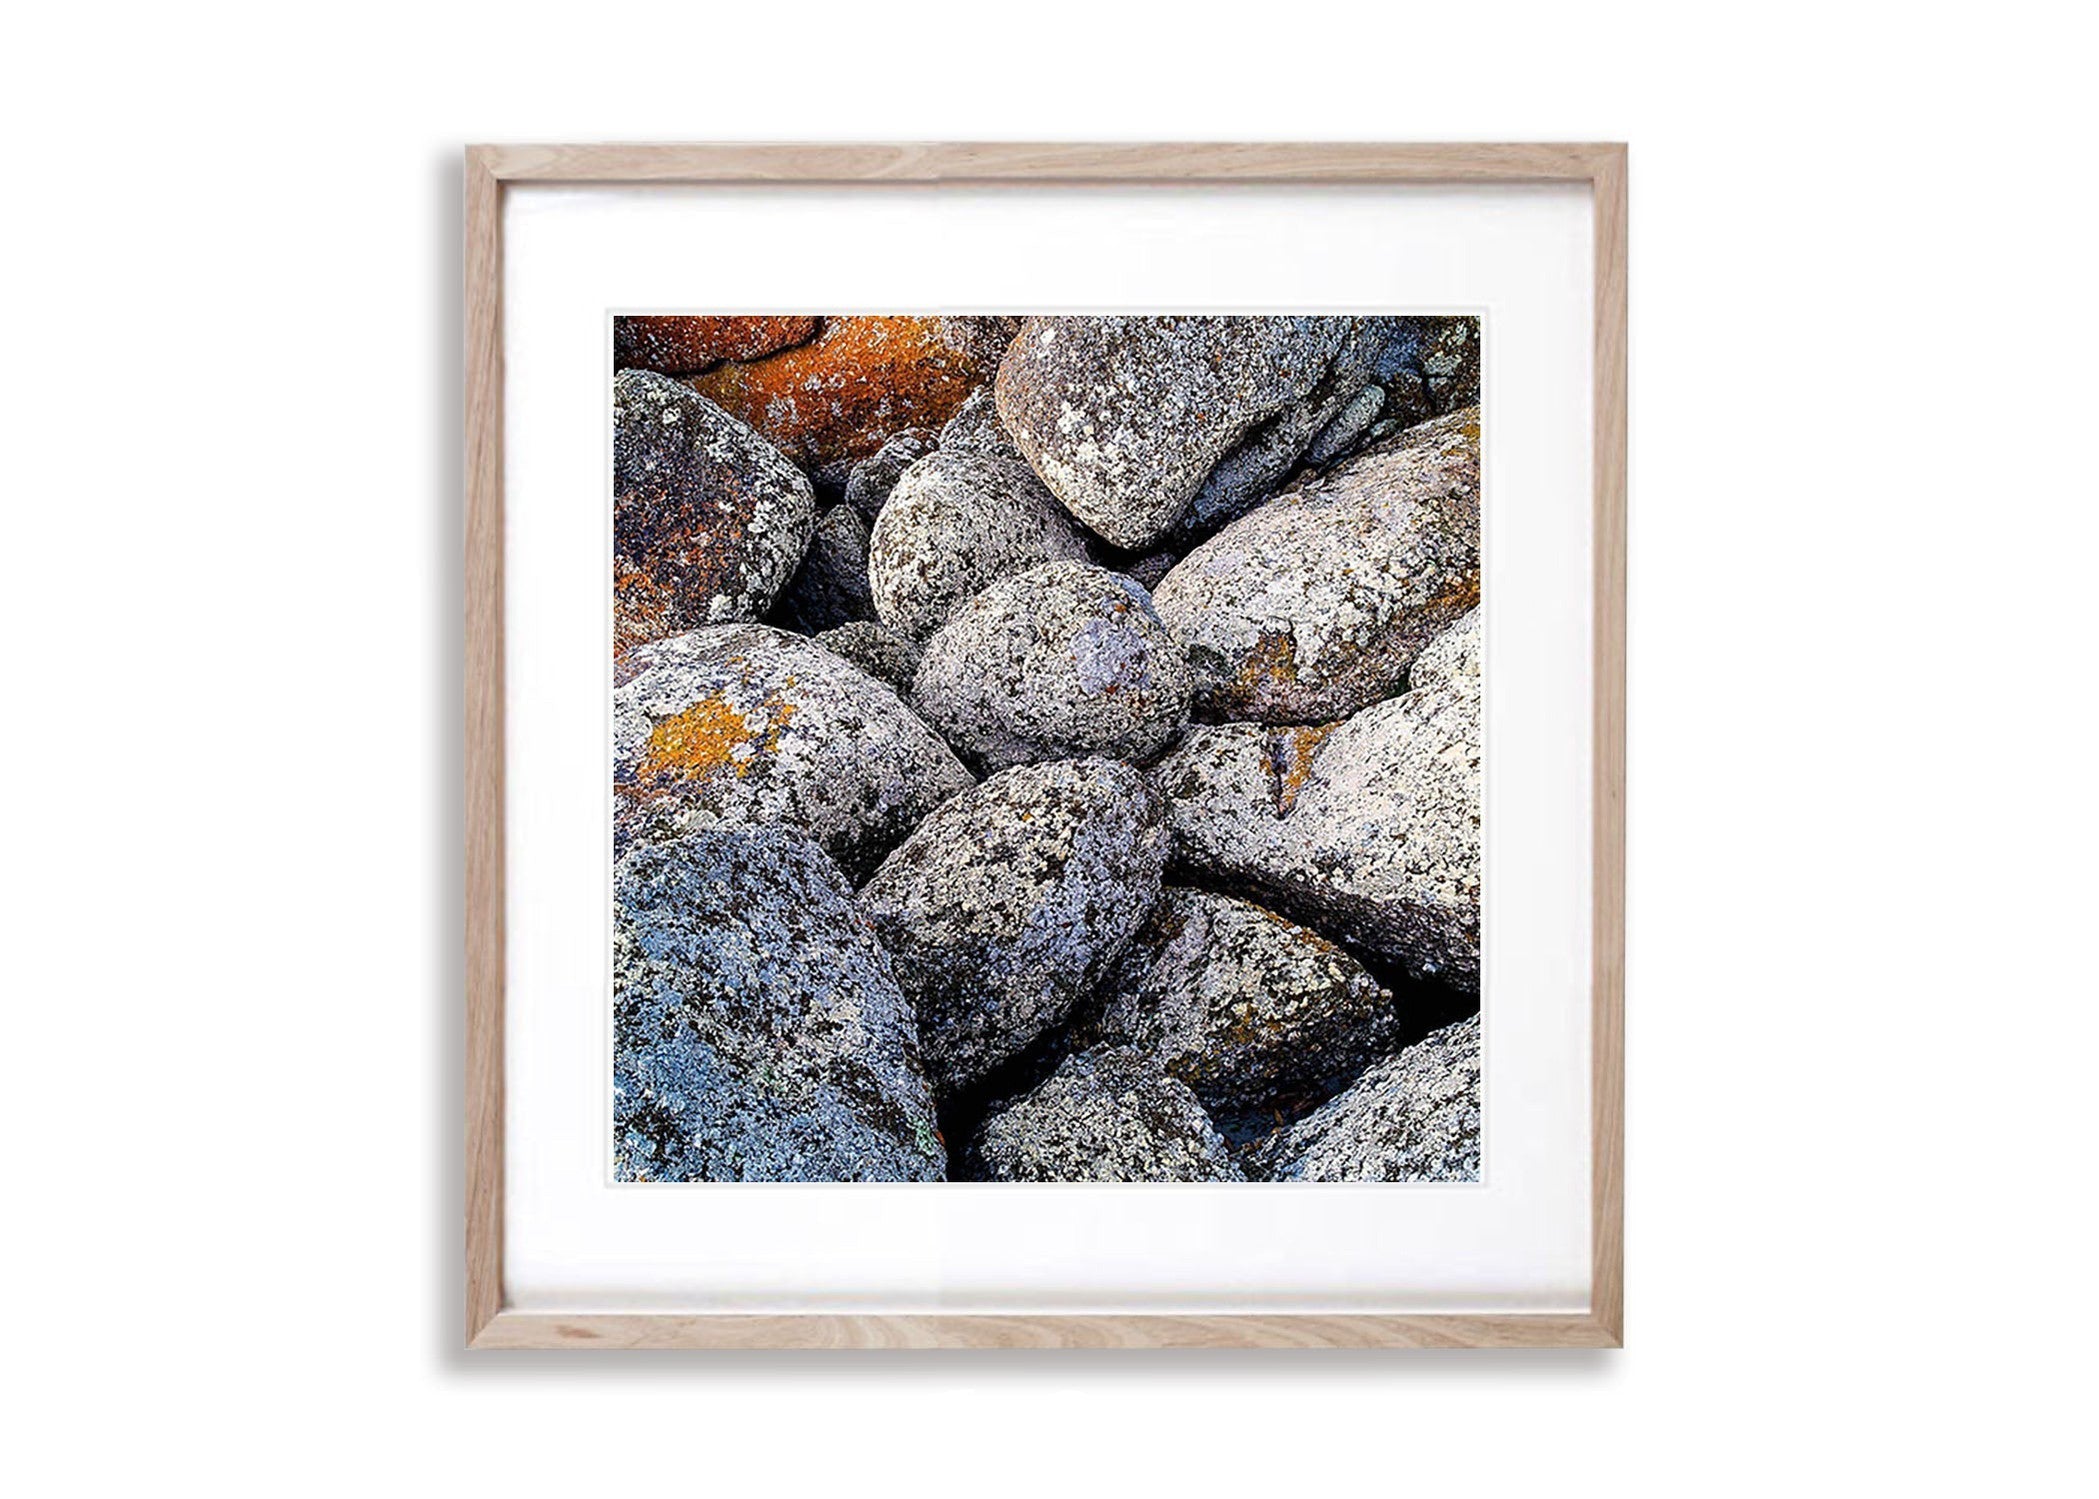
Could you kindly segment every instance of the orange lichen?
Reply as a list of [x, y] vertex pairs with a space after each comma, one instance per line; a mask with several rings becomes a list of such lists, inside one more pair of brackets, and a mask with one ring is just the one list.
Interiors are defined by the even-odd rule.
[[1272, 756], [1276, 769], [1276, 797], [1278, 814], [1286, 814], [1292, 809], [1308, 777], [1317, 748], [1340, 724], [1330, 724], [1289, 728], [1279, 731], [1272, 746]]
[[747, 719], [719, 694], [704, 698], [683, 711], [660, 721], [652, 729], [637, 775], [643, 782], [663, 778], [702, 779], [735, 762], [735, 752], [756, 737]]
[[1005, 342], [986, 319], [926, 317], [840, 317], [827, 320], [817, 340], [755, 362], [728, 364], [688, 380], [690, 386], [763, 434], [796, 461], [814, 468], [868, 456], [892, 435], [909, 427], [939, 427], [975, 387], [994, 375]]

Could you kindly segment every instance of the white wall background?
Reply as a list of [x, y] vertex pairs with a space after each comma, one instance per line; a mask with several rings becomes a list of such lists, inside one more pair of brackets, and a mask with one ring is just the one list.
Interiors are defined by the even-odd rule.
[[[1299, 6], [1247, 15], [1109, 4], [740, 8], [622, 5], [44, 7], [12, 18], [0, 102], [8, 130], [0, 609], [7, 689], [0, 1085], [6, 1145], [7, 1458], [24, 1491], [502, 1492], [984, 1490], [1630, 1492], [2061, 1491], [2090, 1484], [2094, 1009], [2094, 381], [2089, 56], [2058, 7], [2004, 3], [1958, 26], [1915, 7]], [[463, 1357], [458, 1344], [457, 145], [468, 139], [943, 137], [1630, 138], [1634, 148], [1630, 1349], [1616, 1356]]]

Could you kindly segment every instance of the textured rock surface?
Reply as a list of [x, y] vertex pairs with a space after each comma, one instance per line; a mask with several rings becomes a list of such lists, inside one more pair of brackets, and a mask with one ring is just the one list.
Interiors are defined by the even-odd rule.
[[868, 580], [869, 535], [865, 524], [849, 504], [835, 504], [818, 520], [804, 558], [783, 598], [784, 612], [795, 628], [809, 634], [854, 621], [873, 619], [874, 611]]
[[1307, 1117], [1256, 1146], [1245, 1159], [1250, 1176], [1295, 1181], [1478, 1181], [1481, 1161], [1480, 1018], [1476, 1015], [1436, 1032], [1396, 1056], [1369, 1068], [1352, 1086]]
[[812, 641], [762, 625], [711, 627], [638, 648], [621, 655], [615, 666], [613, 762], [618, 842], [655, 841], [678, 831], [720, 823], [782, 825], [814, 836], [851, 877], [861, 876], [934, 808], [971, 785], [973, 780], [947, 747], [884, 684]]
[[946, 1164], [908, 1002], [837, 868], [814, 844], [777, 828], [715, 828], [669, 844], [637, 847], [620, 860], [614, 878], [614, 1122], [616, 1175], [626, 1181], [920, 1181], [941, 1179]]
[[1343, 318], [1326, 320], [1342, 327], [1338, 345], [1314, 386], [1254, 427], [1218, 461], [1176, 523], [1172, 536], [1183, 550], [1251, 510], [1275, 492], [1301, 459], [1310, 459], [1313, 446], [1368, 392], [1371, 375], [1394, 335], [1399, 320], [1390, 318]]
[[725, 360], [750, 360], [807, 342], [817, 334], [819, 320], [813, 317], [621, 316], [614, 319], [615, 364], [619, 368], [638, 368], [669, 374], [699, 373]]
[[875, 453], [855, 463], [846, 484], [843, 500], [868, 526], [872, 526], [901, 475], [913, 463], [935, 450], [936, 443], [933, 434], [922, 428], [910, 428], [887, 439]]
[[995, 401], [994, 386], [988, 382], [975, 390], [954, 412], [939, 432], [936, 447], [953, 451], [983, 451], [1003, 454], [1026, 461], [1001, 423]]
[[996, 450], [945, 448], [913, 464], [898, 481], [873, 528], [868, 569], [875, 607], [884, 623], [918, 640], [929, 638], [955, 608], [1001, 578], [1049, 561], [1088, 559], [1087, 546], [1072, 522], [1024, 462]]
[[982, 772], [1021, 763], [1099, 754], [1138, 762], [1150, 761], [1175, 740], [1187, 725], [1191, 683], [1183, 653], [1159, 621], [1148, 593], [1121, 575], [1079, 562], [1054, 562], [1002, 579], [956, 609], [927, 645], [910, 693], [913, 707], [971, 764]]
[[1158, 613], [1186, 650], [1196, 681], [1197, 718], [1304, 724], [1338, 718], [1402, 690], [1413, 658], [1428, 641], [1478, 602], [1480, 582], [1479, 433], [1476, 413], [1468, 410], [1363, 451], [1325, 474], [1271, 500], [1192, 551], [1167, 576], [1154, 595]]
[[1015, 767], [939, 808], [886, 860], [860, 893], [860, 903], [892, 955], [899, 981], [917, 1008], [928, 1071], [943, 1094], [973, 1085], [1065, 1020], [1146, 919], [1158, 895], [1166, 850], [1163, 810], [1138, 773], [1114, 761], [1087, 760]]
[[1382, 387], [1367, 386], [1347, 403], [1319, 433], [1305, 453], [1306, 462], [1321, 465], [1330, 463], [1350, 451], [1378, 420], [1387, 399]]
[[1481, 725], [1478, 618], [1475, 610], [1424, 653], [1421, 686], [1334, 725], [1276, 730], [1249, 724], [1196, 727], [1152, 770], [1152, 782], [1167, 800], [1176, 864], [1203, 885], [1225, 885], [1399, 965], [1412, 977], [1476, 988], [1479, 971]]
[[1396, 331], [1379, 358], [1377, 373], [1380, 381], [1392, 381], [1401, 389], [1407, 388], [1399, 376], [1411, 376], [1424, 409], [1422, 419], [1481, 404], [1481, 325], [1477, 316], [1450, 317], [1406, 317], [1395, 319]]
[[1161, 1073], [1144, 1058], [1130, 1053], [1091, 1052], [1068, 1058], [1045, 1083], [990, 1115], [970, 1147], [971, 1163], [977, 1173], [993, 1181], [1193, 1182], [1243, 1179], [1222, 1138], [1187, 1085]]
[[[1367, 320], [1346, 318], [1116, 317], [1029, 317], [1000, 364], [995, 396], [1003, 425], [1031, 465], [1068, 509], [1095, 532], [1122, 548], [1148, 547], [1174, 525], [1221, 460], [1257, 426], [1317, 395], [1343, 351]], [[1300, 452], [1329, 417], [1319, 417], [1290, 439]], [[1368, 380], [1368, 358], [1355, 387]]]
[[906, 429], [939, 426], [975, 387], [991, 377], [1012, 334], [1012, 320], [988, 317], [829, 317], [816, 341], [753, 363], [727, 364], [693, 379], [693, 387], [762, 433], [835, 493], [843, 490], [854, 464]]
[[866, 673], [883, 681], [901, 697], [907, 697], [920, 657], [919, 644], [874, 621], [858, 620], [825, 631], [815, 636], [815, 641]]
[[754, 619], [772, 604], [799, 564], [816, 521], [814, 495], [806, 478], [751, 429], [668, 377], [635, 370], [619, 372], [614, 381], [614, 598], [615, 650], [708, 624]]
[[1255, 904], [1193, 890], [1171, 889], [1101, 986], [1106, 1001], [1095, 1032], [1105, 1043], [1149, 1053], [1171, 1075], [1188, 1084], [1205, 1107], [1221, 1117], [1253, 1115], [1331, 1094], [1372, 1060], [1390, 1052], [1401, 1021], [1392, 996], [1360, 964], [1326, 939]]

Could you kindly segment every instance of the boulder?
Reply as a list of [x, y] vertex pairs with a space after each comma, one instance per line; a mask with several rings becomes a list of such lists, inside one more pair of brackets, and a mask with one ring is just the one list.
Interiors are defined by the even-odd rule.
[[1026, 461], [1001, 423], [997, 409], [993, 384], [988, 382], [969, 395], [957, 408], [939, 432], [935, 447], [956, 451], [977, 451], [997, 453]]
[[803, 562], [782, 598], [783, 613], [795, 629], [811, 634], [853, 621], [873, 619], [874, 612], [868, 580], [869, 533], [865, 524], [849, 503], [834, 504], [817, 523]]
[[[1277, 445], [1293, 458], [1331, 416], [1310, 420], [1298, 414], [1308, 399], [1320, 404], [1355, 392], [1326, 389], [1336, 364], [1372, 320], [1329, 317], [1082, 316], [1028, 318], [1001, 361], [996, 386], [997, 411], [1018, 448], [1066, 508], [1095, 532], [1121, 548], [1144, 549], [1168, 533], [1218, 466], [1258, 425], [1284, 414], [1292, 433]], [[1273, 482], [1289, 464], [1265, 457], [1250, 466], [1245, 483]], [[1376, 350], [1370, 350], [1353, 388], [1365, 384]]]
[[852, 468], [845, 487], [844, 500], [868, 527], [872, 526], [902, 473], [913, 463], [935, 450], [936, 444], [933, 434], [922, 428], [910, 428], [888, 439], [874, 454], [857, 462]]
[[1393, 437], [1262, 505], [1192, 551], [1168, 573], [1154, 596], [1159, 615], [1186, 650], [1196, 683], [1195, 715], [1205, 721], [1318, 722], [1340, 718], [1403, 690], [1412, 660], [1427, 642], [1478, 603], [1480, 588], [1480, 494], [1478, 413], [1469, 410]]
[[899, 981], [917, 1008], [928, 1070], [943, 1097], [973, 1086], [1065, 1021], [1143, 924], [1158, 896], [1166, 851], [1163, 809], [1139, 773], [1117, 762], [1095, 759], [1015, 767], [933, 811], [878, 869], [858, 898], [892, 956]]
[[969, 1146], [971, 1174], [994, 1181], [1047, 1182], [1197, 1182], [1243, 1180], [1220, 1134], [1188, 1087], [1139, 1056], [1128, 1052], [1090, 1052], [1068, 1058], [1051, 1077], [1029, 1093], [992, 1113]]
[[627, 651], [616, 661], [613, 706], [615, 838], [620, 847], [718, 823], [781, 825], [817, 840], [851, 877], [860, 878], [933, 809], [969, 787], [973, 780], [952, 753], [885, 685], [809, 639], [756, 624], [699, 630]]
[[980, 773], [1016, 764], [1097, 754], [1141, 763], [1153, 759], [1177, 738], [1187, 725], [1191, 678], [1179, 647], [1161, 624], [1146, 591], [1126, 577], [1080, 562], [1051, 562], [1000, 580], [955, 610], [927, 645], [910, 693], [913, 706]]
[[1244, 894], [1399, 967], [1411, 978], [1476, 990], [1479, 972], [1481, 725], [1478, 618], [1475, 610], [1425, 652], [1420, 686], [1336, 724], [1274, 730], [1251, 724], [1195, 727], [1150, 773], [1168, 808], [1175, 866], [1196, 883]]
[[1103, 1009], [1091, 1032], [1107, 1044], [1142, 1051], [1191, 1089], [1210, 1113], [1228, 1119], [1264, 1116], [1325, 1098], [1394, 1046], [1402, 1020], [1391, 993], [1343, 950], [1306, 928], [1248, 902], [1193, 890], [1168, 889], [1147, 924], [1102, 983]]
[[1393, 319], [1395, 331], [1377, 362], [1376, 378], [1402, 392], [1414, 392], [1420, 413], [1414, 420], [1423, 420], [1481, 404], [1481, 321], [1476, 315], [1448, 317], [1404, 317]]
[[920, 656], [920, 645], [875, 621], [856, 620], [819, 633], [813, 637], [816, 643], [830, 650], [861, 670], [887, 684], [901, 697], [908, 696]]
[[693, 387], [762, 433], [834, 494], [843, 491], [854, 465], [906, 429], [938, 427], [977, 386], [991, 377], [1012, 335], [1012, 320], [992, 317], [829, 317], [815, 341], [752, 363], [729, 363], [692, 379]]
[[930, 637], [959, 605], [1000, 579], [1049, 561], [1086, 561], [1088, 548], [1076, 528], [1025, 463], [997, 451], [945, 448], [911, 465], [899, 479], [872, 530], [869, 559], [870, 582], [876, 613], [892, 628], [919, 641]]
[[677, 375], [702, 372], [726, 360], [751, 360], [801, 344], [815, 337], [820, 319], [814, 317], [620, 316], [614, 319], [615, 366]]
[[1311, 1114], [1253, 1147], [1244, 1158], [1249, 1176], [1280, 1181], [1470, 1182], [1479, 1180], [1481, 1164], [1481, 1018], [1475, 1013], [1366, 1070], [1354, 1084]]
[[1172, 533], [1175, 544], [1184, 550], [1251, 510], [1274, 493], [1301, 461], [1328, 461], [1312, 457], [1321, 438], [1356, 407], [1371, 388], [1371, 375], [1392, 337], [1399, 320], [1375, 317], [1334, 319], [1343, 328], [1339, 344], [1315, 385], [1253, 428], [1217, 462], [1176, 523]]
[[719, 827], [628, 851], [614, 870], [614, 1172], [621, 1181], [931, 1181], [943, 1178], [945, 1159], [910, 1005], [838, 869], [814, 844], [777, 827]]
[[756, 618], [773, 604], [804, 555], [816, 518], [814, 494], [807, 479], [749, 427], [670, 378], [632, 369], [614, 376], [614, 634], [616, 651], [701, 626]]

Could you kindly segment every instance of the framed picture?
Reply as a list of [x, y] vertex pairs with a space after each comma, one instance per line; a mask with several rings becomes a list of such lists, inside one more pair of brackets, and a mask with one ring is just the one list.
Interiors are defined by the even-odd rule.
[[466, 153], [467, 1340], [475, 1348], [1621, 1345], [1626, 156], [1622, 145], [856, 145], [475, 146]]

